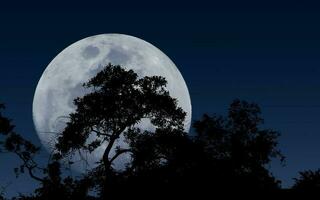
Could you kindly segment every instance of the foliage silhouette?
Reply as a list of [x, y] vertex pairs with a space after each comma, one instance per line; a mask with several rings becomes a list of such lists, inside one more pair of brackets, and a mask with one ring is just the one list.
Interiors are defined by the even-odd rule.
[[39, 169], [37, 164], [34, 159], [38, 152], [39, 152], [39, 148], [34, 145], [29, 141], [25, 139], [14, 131], [15, 126], [11, 124], [11, 120], [10, 120], [2, 115], [1, 111], [3, 111], [5, 107], [3, 104], [0, 104], [0, 135], [2, 135], [2, 141], [0, 141], [0, 152], [5, 153], [12, 153], [16, 155], [23, 162], [20, 166], [14, 169], [17, 176], [21, 173], [24, 173], [26, 169], [28, 173], [35, 180], [41, 181], [42, 179], [38, 177], [34, 174], [34, 170]]
[[[119, 66], [109, 65], [83, 86], [93, 91], [83, 97], [75, 98], [76, 112], [71, 114], [66, 128], [59, 137], [57, 145], [58, 157], [62, 158], [71, 154], [75, 151], [82, 150], [91, 152], [107, 141], [107, 146], [99, 166], [87, 175], [98, 189], [98, 193], [102, 198], [118, 194], [118, 189], [149, 188], [154, 191], [168, 189], [178, 185], [182, 188], [191, 186], [195, 189], [194, 182], [199, 187], [207, 187], [209, 182], [211, 187], [218, 189], [278, 189], [280, 184], [265, 167], [274, 158], [285, 159], [277, 148], [278, 132], [260, 128], [263, 122], [260, 109], [258, 105], [236, 100], [230, 106], [227, 117], [204, 115], [202, 119], [194, 123], [196, 134], [193, 138], [182, 131], [185, 114], [182, 109], [177, 107], [176, 99], [171, 98], [165, 88], [166, 80], [162, 77], [146, 77], [139, 79], [136, 73], [131, 70], [127, 71]], [[123, 172], [119, 172], [111, 165], [121, 154], [130, 152], [132, 161]], [[142, 131], [135, 126], [144, 118], [150, 118], [152, 124], [157, 127], [154, 131]], [[122, 135], [126, 140], [129, 146], [125, 148], [118, 146], [116, 142]], [[113, 156], [111, 151], [116, 149]]]
[[[56, 160], [49, 159], [48, 166], [40, 167], [35, 158], [38, 155], [40, 148], [36, 146], [29, 141], [25, 139], [14, 131], [14, 126], [9, 119], [3, 116], [1, 111], [5, 108], [3, 104], [0, 104], [0, 133], [1, 137], [0, 146], [0, 153], [11, 153], [15, 155], [20, 159], [21, 163], [18, 167], [14, 168], [14, 171], [17, 177], [22, 173], [27, 172], [30, 177], [40, 183], [40, 187], [31, 195], [21, 195], [12, 199], [40, 199], [53, 200], [61, 198], [64, 199], [86, 199], [90, 198], [86, 194], [91, 183], [86, 177], [79, 180], [75, 180], [70, 177], [61, 178], [61, 170], [60, 163]], [[4, 199], [3, 194], [5, 191], [1, 189], [0, 195], [0, 199]]]
[[5, 194], [5, 188], [4, 187], [0, 187], [0, 200], [5, 200], [4, 196]]
[[302, 191], [305, 190], [318, 190], [319, 192], [320, 186], [320, 169], [314, 171], [310, 170], [299, 172], [299, 178], [294, 178], [295, 182], [295, 183], [292, 188], [296, 190]]
[[[193, 123], [194, 132], [192, 136], [184, 132], [184, 121], [186, 113], [177, 106], [177, 100], [172, 98], [166, 89], [166, 79], [158, 76], [139, 78], [135, 72], [109, 64], [99, 73], [83, 85], [92, 92], [74, 100], [76, 111], [70, 115], [70, 119], [65, 129], [58, 138], [56, 154], [50, 159], [47, 166], [43, 167], [38, 165], [35, 158], [39, 151], [38, 148], [15, 132], [10, 120], [4, 117], [1, 112], [5, 107], [0, 104], [0, 132], [2, 140], [0, 144], [1, 152], [15, 153], [22, 162], [21, 166], [15, 169], [16, 174], [27, 172], [31, 178], [40, 182], [39, 187], [30, 195], [21, 195], [15, 198], [23, 200], [66, 199], [106, 199], [123, 195], [125, 190], [129, 195], [148, 193], [167, 194], [171, 192], [183, 194], [187, 191], [197, 193], [229, 191], [235, 190], [248, 191], [279, 191], [280, 183], [267, 168], [272, 159], [280, 159], [283, 163], [284, 157], [278, 148], [277, 140], [279, 135], [277, 131], [263, 128], [263, 121], [260, 108], [257, 104], [234, 100], [230, 105], [227, 116], [211, 115], [204, 114], [201, 118]], [[92, 152], [105, 143], [107, 146], [97, 167], [78, 177], [65, 176], [62, 172], [61, 159], [68, 157], [78, 150]], [[318, 189], [319, 185], [320, 170], [301, 172], [293, 188], [294, 190]], [[131, 156], [131, 161], [123, 171], [118, 171], [113, 165], [116, 159], [128, 152]], [[146, 119], [150, 119], [151, 124], [155, 125], [155, 130], [140, 130], [136, 125]], [[118, 146], [119, 139], [125, 139], [126, 147]], [[5, 198], [0, 195], [0, 200]]]
[[[70, 115], [71, 120], [60, 137], [57, 147], [62, 157], [67, 155], [72, 151], [80, 149], [92, 152], [104, 142], [108, 142], [108, 146], [104, 153], [101, 164], [90, 176], [101, 177], [105, 180], [95, 180], [101, 184], [100, 191], [102, 196], [106, 195], [106, 188], [110, 189], [108, 195], [120, 188], [136, 186], [135, 188], [147, 187], [151, 185], [158, 185], [162, 188], [177, 185], [184, 187], [196, 183], [203, 188], [208, 182], [216, 188], [230, 188], [278, 189], [280, 183], [272, 175], [265, 166], [270, 163], [272, 158], [280, 158], [281, 162], [285, 159], [277, 148], [277, 138], [279, 133], [275, 131], [261, 128], [263, 121], [260, 109], [258, 105], [236, 100], [231, 104], [227, 117], [204, 115], [202, 119], [193, 123], [196, 131], [196, 136], [192, 137], [183, 132], [183, 123], [185, 114], [176, 104], [176, 100], [171, 98], [165, 88], [166, 80], [161, 77], [146, 77], [139, 80], [132, 70], [127, 71], [120, 67], [109, 64], [105, 69], [83, 86], [93, 89], [93, 92], [75, 100], [76, 112]], [[112, 168], [112, 162], [120, 155], [129, 151], [132, 157], [132, 162], [124, 172], [118, 172]], [[144, 118], [151, 118], [151, 122], [157, 127], [154, 131], [142, 131], [134, 126]], [[123, 134], [130, 147], [124, 149], [118, 146], [114, 156], [109, 156], [116, 141]], [[88, 143], [92, 134], [96, 134], [99, 138]]]
[[277, 142], [278, 132], [266, 129], [261, 129], [260, 126], [263, 121], [260, 115], [260, 108], [255, 104], [250, 104], [244, 101], [235, 100], [230, 106], [228, 117], [212, 116], [204, 115], [202, 119], [194, 123], [194, 127], [196, 131], [194, 138], [187, 135], [180, 130], [159, 129], [154, 133], [149, 132], [139, 133], [134, 133], [135, 137], [130, 138], [130, 146], [132, 149], [132, 164], [126, 173], [127, 181], [138, 188], [148, 187], [150, 185], [158, 185], [160, 189], [174, 187], [176, 191], [178, 185], [183, 189], [188, 188], [192, 190], [208, 188], [214, 188], [218, 191], [221, 189], [243, 190], [244, 189], [274, 190], [280, 188], [280, 182], [273, 177], [266, 167], [270, 162], [272, 158], [280, 158], [281, 162], [285, 159], [277, 147]]
[[269, 164], [272, 158], [279, 158], [283, 163], [284, 157], [277, 148], [277, 140], [279, 133], [273, 130], [265, 129], [260, 129], [263, 122], [260, 109], [258, 105], [253, 103], [249, 103], [245, 101], [236, 100], [231, 103], [227, 118], [216, 116], [211, 117], [204, 115], [202, 119], [194, 123], [194, 127], [197, 133], [196, 140], [200, 142], [217, 167], [216, 172], [223, 170], [218, 174], [226, 174], [231, 179], [222, 178], [228, 185], [233, 184], [235, 188], [247, 188], [268, 189], [277, 188], [279, 183], [269, 172], [265, 167]]
[[[92, 152], [102, 144], [108, 142], [102, 158], [102, 163], [105, 170], [106, 181], [110, 181], [110, 177], [112, 177], [112, 164], [120, 155], [132, 151], [128, 148], [124, 148], [117, 146], [117, 140], [122, 136], [126, 137], [136, 125], [144, 119], [149, 119], [154, 126], [158, 128], [182, 130], [185, 117], [185, 112], [181, 108], [177, 107], [177, 100], [170, 97], [169, 93], [165, 88], [167, 81], [162, 77], [156, 76], [146, 77], [139, 79], [137, 74], [131, 70], [126, 70], [120, 67], [109, 64], [105, 69], [100, 72], [83, 86], [89, 89], [93, 89], [91, 93], [79, 98], [75, 99], [76, 111], [75, 113], [70, 114], [70, 120], [59, 138], [56, 147], [62, 157], [69, 155], [74, 151], [80, 150]], [[117, 148], [115, 154], [111, 156], [113, 148]], [[92, 137], [96, 139], [90, 141]], [[111, 188], [110, 184], [107, 188]]]

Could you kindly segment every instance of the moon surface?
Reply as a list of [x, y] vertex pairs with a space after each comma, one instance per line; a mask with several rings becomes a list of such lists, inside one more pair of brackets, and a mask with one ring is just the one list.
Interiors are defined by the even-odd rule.
[[[178, 100], [178, 106], [182, 108], [187, 114], [184, 124], [185, 131], [189, 132], [191, 121], [191, 114], [192, 110], [190, 96], [185, 81], [174, 63], [160, 50], [151, 44], [141, 39], [132, 36], [120, 34], [102, 34], [83, 39], [70, 45], [55, 57], [49, 64], [42, 75], [39, 81], [35, 92], [33, 104], [33, 118], [36, 130], [41, 141], [48, 151], [52, 153], [54, 145], [57, 141], [58, 134], [64, 130], [69, 114], [75, 111], [75, 107], [73, 101], [76, 97], [80, 97], [90, 92], [81, 86], [86, 82], [104, 68], [109, 63], [116, 65], [120, 65], [128, 70], [131, 69], [138, 74], [139, 78], [156, 75], [165, 77], [168, 82], [167, 88], [171, 96]], [[81, 154], [74, 155], [72, 169], [81, 172], [94, 167], [95, 163], [101, 159], [104, 150], [107, 144], [104, 144], [91, 154], [79, 155]], [[124, 155], [116, 160], [115, 164], [115, 168], [121, 170], [130, 160], [130, 155]], [[143, 130], [150, 130], [155, 129], [148, 119], [136, 125]], [[121, 137], [117, 142], [119, 146], [126, 146]]]

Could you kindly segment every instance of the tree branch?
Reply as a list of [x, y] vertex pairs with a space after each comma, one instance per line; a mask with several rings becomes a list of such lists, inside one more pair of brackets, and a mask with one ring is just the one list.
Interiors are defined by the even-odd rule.
[[[32, 178], [40, 182], [44, 182], [45, 180], [34, 175], [33, 171], [32, 170], [37, 167], [36, 165], [30, 166], [30, 162], [29, 164], [28, 159], [24, 158], [22, 154], [16, 151], [13, 152], [23, 161], [23, 165], [26, 169], [27, 168], [29, 174], [31, 178]], [[30, 160], [34, 163], [34, 162], [31, 158]]]
[[111, 167], [111, 163], [112, 163], [110, 159], [109, 161], [109, 155], [112, 148], [115, 142], [119, 137], [121, 133], [125, 130], [126, 127], [125, 126], [118, 129], [118, 130], [113, 132], [113, 133], [110, 137], [110, 139], [106, 149], [104, 152], [103, 157], [103, 161], [106, 168], [110, 168]]
[[109, 162], [111, 163], [116, 159], [122, 154], [129, 152], [133, 152], [129, 149], [119, 149], [121, 150], [117, 151], [117, 153], [111, 158]]
[[91, 128], [92, 129], [90, 130], [98, 135], [106, 136], [107, 137], [111, 137], [111, 134], [101, 132], [93, 128]]

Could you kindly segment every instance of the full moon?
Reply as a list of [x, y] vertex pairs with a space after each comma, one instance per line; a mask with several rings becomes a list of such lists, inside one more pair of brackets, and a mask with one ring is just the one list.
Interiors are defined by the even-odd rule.
[[[83, 39], [72, 44], [65, 49], [54, 58], [49, 64], [42, 75], [38, 83], [35, 93], [33, 103], [33, 119], [37, 133], [44, 147], [51, 153], [57, 140], [58, 134], [64, 130], [69, 114], [75, 111], [75, 107], [73, 101], [76, 97], [80, 97], [89, 92], [82, 85], [104, 68], [109, 63], [116, 65], [120, 65], [128, 70], [131, 69], [141, 78], [145, 76], [151, 76], [155, 75], [165, 77], [167, 81], [167, 89], [172, 97], [177, 99], [179, 105], [187, 114], [184, 124], [185, 131], [189, 132], [191, 121], [191, 114], [192, 110], [190, 96], [185, 82], [181, 74], [174, 63], [160, 50], [151, 44], [141, 39], [132, 36], [120, 34], [102, 34]], [[93, 167], [97, 161], [101, 159], [106, 143], [90, 154], [82, 155], [75, 155], [73, 159], [75, 163], [72, 168], [77, 171], [82, 172], [86, 169]], [[130, 160], [130, 155], [125, 155], [116, 160], [114, 168], [121, 170]], [[139, 128], [146, 130], [154, 128], [150, 121], [146, 120], [138, 124]], [[121, 137], [117, 143], [121, 146], [126, 145]], [[84, 156], [87, 161], [83, 162]]]

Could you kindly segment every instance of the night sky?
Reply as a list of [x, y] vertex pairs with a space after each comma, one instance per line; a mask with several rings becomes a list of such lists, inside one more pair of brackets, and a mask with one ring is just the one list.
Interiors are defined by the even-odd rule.
[[[85, 37], [105, 33], [120, 33], [135, 36], [145, 40], [159, 48], [173, 60], [184, 77], [190, 92], [193, 109], [193, 120], [199, 119], [203, 113], [226, 114], [228, 106], [233, 99], [237, 98], [258, 103], [262, 108], [265, 126], [280, 131], [279, 146], [286, 158], [286, 165], [282, 167], [279, 161], [275, 161], [269, 166], [276, 177], [280, 179], [284, 187], [290, 186], [300, 170], [320, 168], [320, 85], [320, 5], [303, 1], [294, 1], [278, 3], [264, 2], [224, 1], [219, 3], [198, 0], [193, 3], [182, 2], [129, 2], [121, 1], [115, 2], [105, 1], [67, 2], [61, 3], [55, 2], [43, 4], [26, 2], [11, 4], [1, 3], [0, 10], [0, 101], [6, 103], [7, 109], [5, 114], [13, 119], [19, 133], [40, 146], [39, 140], [34, 129], [32, 118], [32, 102], [37, 83], [48, 63], [62, 50], [69, 45]], [[30, 191], [36, 185], [24, 176], [16, 180], [12, 169], [19, 162], [11, 156], [0, 155], [0, 185], [8, 185], [8, 195]], [[47, 153], [42, 153], [41, 158], [46, 161]]]

